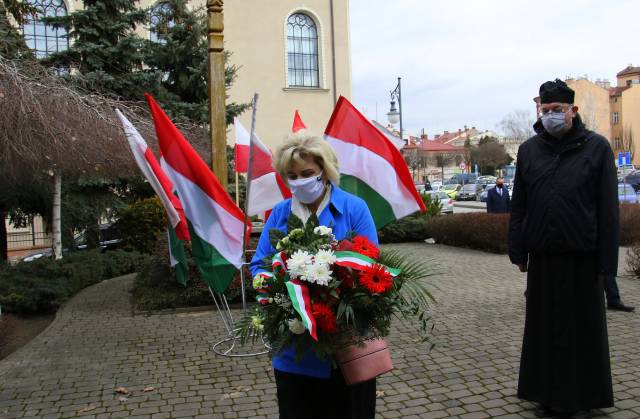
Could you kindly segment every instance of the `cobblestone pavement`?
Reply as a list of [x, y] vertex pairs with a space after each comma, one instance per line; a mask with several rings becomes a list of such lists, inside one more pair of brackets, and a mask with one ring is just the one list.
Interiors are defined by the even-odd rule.
[[[267, 356], [230, 359], [214, 355], [209, 343], [221, 334], [223, 329], [215, 312], [149, 315], [132, 315], [129, 292], [132, 282], [131, 276], [105, 281], [83, 291], [62, 309], [50, 327], [28, 345], [0, 362], [0, 417], [165, 418], [195, 417], [199, 418], [278, 417], [273, 378]], [[439, 302], [434, 308], [436, 348], [429, 353], [416, 339], [409, 326], [398, 323], [390, 341], [395, 370], [379, 379], [378, 413], [383, 418], [444, 418], [532, 417], [532, 405], [515, 397], [523, 320], [524, 277], [509, 264], [506, 257], [437, 245], [403, 244], [394, 246], [404, 252], [436, 263], [441, 274], [431, 278]], [[616, 312], [608, 314], [616, 407], [596, 414], [614, 418], [640, 418], [640, 317], [638, 313], [629, 314]], [[625, 302], [640, 306], [640, 282], [620, 277], [619, 283]], [[114, 393], [117, 387], [124, 387], [132, 393], [126, 395]]]

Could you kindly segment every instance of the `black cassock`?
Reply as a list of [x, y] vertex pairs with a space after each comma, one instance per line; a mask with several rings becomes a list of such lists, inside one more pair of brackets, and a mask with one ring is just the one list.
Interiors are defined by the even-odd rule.
[[552, 407], [558, 410], [575, 411], [609, 407], [613, 406], [613, 394], [610, 367], [606, 318], [603, 289], [603, 281], [597, 274], [597, 256], [591, 253], [572, 253], [551, 255], [530, 254], [527, 281], [526, 318], [517, 397]]

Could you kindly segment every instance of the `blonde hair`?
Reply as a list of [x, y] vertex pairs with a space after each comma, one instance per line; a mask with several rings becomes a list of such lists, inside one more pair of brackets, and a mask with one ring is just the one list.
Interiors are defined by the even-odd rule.
[[338, 186], [340, 175], [338, 161], [337, 157], [333, 149], [326, 140], [318, 136], [313, 135], [305, 130], [301, 130], [297, 132], [289, 134], [284, 143], [278, 147], [274, 157], [274, 168], [282, 177], [286, 181], [288, 181], [287, 172], [294, 162], [299, 163], [310, 157], [321, 167], [328, 180]]

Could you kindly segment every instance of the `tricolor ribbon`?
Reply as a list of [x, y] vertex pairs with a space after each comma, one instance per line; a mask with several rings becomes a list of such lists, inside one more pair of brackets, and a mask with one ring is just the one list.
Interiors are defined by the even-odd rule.
[[377, 264], [383, 266], [389, 274], [396, 278], [401, 272], [401, 270], [396, 268], [391, 268], [381, 264], [369, 257], [353, 251], [337, 251], [335, 254], [336, 260], [335, 264], [339, 266], [351, 268], [357, 270], [363, 270]]
[[313, 338], [317, 341], [316, 324], [315, 319], [312, 313], [310, 297], [308, 287], [296, 278], [285, 283], [294, 308], [299, 315], [301, 316], [302, 322]]

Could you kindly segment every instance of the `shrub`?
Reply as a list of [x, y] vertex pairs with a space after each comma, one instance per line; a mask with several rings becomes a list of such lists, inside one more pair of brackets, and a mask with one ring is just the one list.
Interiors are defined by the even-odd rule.
[[627, 250], [627, 257], [628, 271], [637, 278], [640, 279], [640, 244], [636, 244]]
[[119, 217], [116, 223], [117, 229], [120, 231], [123, 247], [128, 250], [135, 250], [144, 253], [151, 254], [154, 249], [155, 243], [159, 235], [165, 232], [167, 225], [167, 220], [164, 209], [158, 197], [154, 197], [134, 202], [127, 207], [119, 211]]
[[378, 231], [379, 243], [389, 243], [410, 242], [421, 241], [429, 237], [427, 231], [427, 224], [440, 217], [427, 218], [423, 216], [421, 217], [408, 216], [389, 224]]
[[94, 250], [72, 253], [61, 260], [41, 259], [31, 262], [21, 262], [14, 266], [6, 265], [0, 269], [0, 304], [4, 311], [19, 314], [40, 314], [53, 313], [69, 298], [82, 289], [108, 278], [134, 272], [148, 257], [136, 252], [128, 252], [121, 250], [105, 252]]
[[430, 218], [426, 224], [426, 237], [434, 238], [437, 243], [474, 249], [496, 253], [506, 253], [508, 249], [507, 243], [509, 214], [490, 214], [477, 212], [473, 213], [454, 214], [447, 216]]
[[620, 246], [629, 246], [635, 243], [640, 243], [640, 204], [624, 203], [620, 205]]
[[[188, 246], [185, 248], [189, 266], [189, 279], [185, 287], [177, 282], [174, 273], [169, 266], [168, 245], [166, 236], [160, 236], [157, 242], [152, 256], [142, 268], [136, 278], [132, 292], [135, 307], [139, 310], [157, 310], [212, 305], [213, 302], [207, 286], [201, 279]], [[238, 273], [224, 293], [229, 302], [241, 301], [240, 276]], [[246, 291], [247, 301], [254, 301], [255, 293], [251, 286], [249, 269], [245, 267], [246, 277]], [[256, 241], [253, 237], [249, 244], [248, 249], [255, 248]]]

